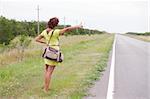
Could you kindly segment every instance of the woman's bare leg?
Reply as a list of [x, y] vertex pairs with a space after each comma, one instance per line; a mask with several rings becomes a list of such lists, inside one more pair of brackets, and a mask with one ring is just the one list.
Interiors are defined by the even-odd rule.
[[44, 86], [42, 86], [42, 89], [45, 89], [46, 77], [47, 72], [48, 68], [48, 65], [46, 63], [45, 66], [44, 77], [45, 83], [44, 81]]
[[45, 84], [44, 89], [47, 93], [50, 83], [51, 79], [51, 76], [55, 68], [55, 66], [52, 66], [46, 65], [45, 70]]

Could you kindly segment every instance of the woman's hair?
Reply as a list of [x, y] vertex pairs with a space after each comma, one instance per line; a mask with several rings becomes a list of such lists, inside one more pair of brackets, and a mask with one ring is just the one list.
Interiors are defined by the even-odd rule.
[[47, 27], [52, 29], [56, 26], [58, 25], [59, 21], [59, 19], [55, 17], [53, 18], [51, 18], [48, 22]]

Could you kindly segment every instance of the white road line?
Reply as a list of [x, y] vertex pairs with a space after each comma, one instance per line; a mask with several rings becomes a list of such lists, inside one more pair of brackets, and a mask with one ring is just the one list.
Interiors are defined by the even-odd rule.
[[113, 99], [114, 93], [114, 75], [115, 61], [115, 53], [116, 39], [116, 34], [114, 39], [113, 46], [112, 55], [111, 64], [109, 78], [108, 88], [107, 93], [107, 98], [105, 99]]

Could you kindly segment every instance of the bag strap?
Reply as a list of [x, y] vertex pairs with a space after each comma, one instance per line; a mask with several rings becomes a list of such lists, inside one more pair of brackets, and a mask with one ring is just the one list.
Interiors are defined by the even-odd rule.
[[48, 42], [48, 46], [49, 44], [51, 39], [54, 32], [54, 30], [53, 30]]

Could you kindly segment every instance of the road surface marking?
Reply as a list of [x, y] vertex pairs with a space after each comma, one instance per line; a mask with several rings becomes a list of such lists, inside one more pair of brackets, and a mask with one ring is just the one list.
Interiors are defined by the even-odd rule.
[[114, 75], [115, 61], [115, 53], [116, 39], [116, 34], [114, 39], [113, 46], [112, 55], [111, 64], [109, 78], [109, 80], [107, 92], [107, 98], [105, 99], [113, 99], [114, 91]]

